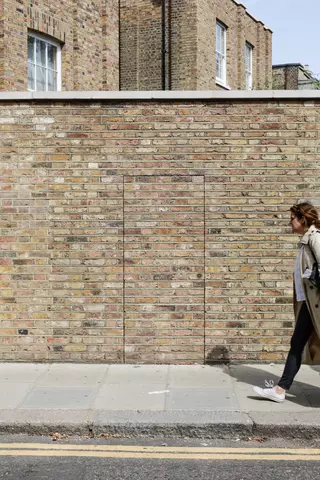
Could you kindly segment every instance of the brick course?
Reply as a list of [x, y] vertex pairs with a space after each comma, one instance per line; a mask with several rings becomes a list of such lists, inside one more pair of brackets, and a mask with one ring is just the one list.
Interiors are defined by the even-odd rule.
[[0, 361], [57, 361], [159, 363], [188, 363], [210, 361], [282, 361], [286, 354], [292, 327], [292, 275], [297, 239], [288, 229], [288, 209], [297, 199], [314, 197], [319, 183], [318, 145], [320, 100], [212, 100], [176, 101], [84, 100], [2, 101], [0, 110], [1, 140], [0, 349]]

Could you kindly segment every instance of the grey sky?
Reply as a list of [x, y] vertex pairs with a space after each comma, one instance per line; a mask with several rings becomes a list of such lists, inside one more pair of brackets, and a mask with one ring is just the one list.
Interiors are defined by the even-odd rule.
[[273, 31], [273, 64], [292, 63], [296, 63], [307, 64], [314, 74], [320, 74], [320, 51], [318, 43], [318, 35], [320, 12], [320, 0], [236, 0], [240, 3], [243, 3], [251, 14], [260, 20]]

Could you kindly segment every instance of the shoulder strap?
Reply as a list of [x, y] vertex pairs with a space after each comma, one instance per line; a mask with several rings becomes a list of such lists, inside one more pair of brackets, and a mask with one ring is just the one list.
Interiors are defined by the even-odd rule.
[[[318, 262], [316, 262], [316, 258], [315, 256], [312, 248], [310, 243], [310, 239], [309, 237], [308, 245], [311, 252], [313, 256], [316, 263]], [[315, 232], [320, 233], [320, 230], [317, 229]]]

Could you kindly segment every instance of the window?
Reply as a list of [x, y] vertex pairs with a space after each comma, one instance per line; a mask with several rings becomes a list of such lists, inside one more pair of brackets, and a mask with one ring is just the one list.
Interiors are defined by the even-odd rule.
[[226, 84], [226, 30], [226, 26], [217, 21], [216, 28], [216, 79], [218, 83]]
[[28, 91], [56, 91], [61, 89], [61, 80], [60, 76], [61, 68], [61, 48], [59, 44], [40, 35], [32, 34], [28, 34]]
[[246, 89], [251, 91], [252, 87], [252, 63], [253, 49], [252, 45], [247, 42], [246, 41], [245, 48], [245, 69], [246, 85]]

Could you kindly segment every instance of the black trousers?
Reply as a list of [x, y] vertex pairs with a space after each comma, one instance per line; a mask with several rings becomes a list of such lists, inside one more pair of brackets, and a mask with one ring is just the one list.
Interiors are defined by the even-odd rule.
[[305, 300], [301, 306], [293, 335], [291, 339], [291, 347], [286, 362], [283, 374], [278, 384], [281, 387], [286, 390], [290, 388], [295, 377], [301, 366], [302, 356], [304, 348], [314, 329], [312, 321]]

